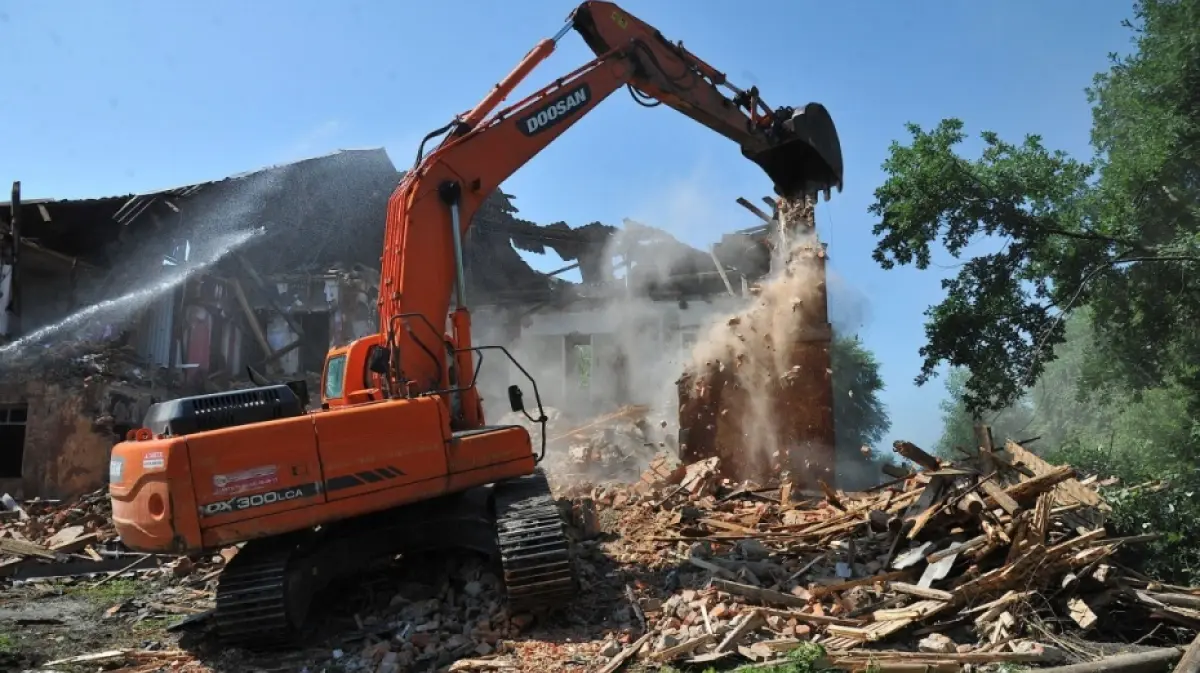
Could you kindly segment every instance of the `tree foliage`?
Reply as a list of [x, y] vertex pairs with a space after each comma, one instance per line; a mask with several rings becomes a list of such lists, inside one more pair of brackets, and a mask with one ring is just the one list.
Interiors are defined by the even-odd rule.
[[861, 465], [864, 469], [860, 472], [865, 476], [874, 477], [867, 486], [879, 482], [879, 463], [886, 459], [874, 454], [863, 456], [860, 448], [876, 445], [890, 428], [890, 420], [885, 406], [878, 396], [884, 387], [878, 360], [856, 337], [838, 337], [834, 341], [830, 352], [834, 398], [834, 415], [837, 445], [836, 452], [844, 466]]
[[873, 229], [879, 239], [873, 256], [885, 268], [908, 264], [927, 269], [935, 244], [960, 258], [981, 241], [994, 241], [1000, 249], [967, 257], [957, 275], [942, 282], [947, 296], [927, 312], [924, 362], [916, 381], [924, 384], [942, 363], [969, 369], [961, 402], [972, 412], [1009, 406], [1042, 374], [1055, 346], [1065, 342], [1064, 314], [1083, 306], [1091, 306], [1097, 355], [1117, 363], [1106, 371], [1138, 390], [1169, 383], [1178, 384], [1200, 400], [1200, 266], [1200, 174], [1200, 30], [1200, 0], [1142, 0], [1135, 5], [1137, 51], [1128, 57], [1112, 57], [1112, 69], [1096, 77], [1088, 93], [1094, 105], [1093, 143], [1097, 157], [1083, 161], [1046, 148], [1037, 134], [1011, 144], [990, 131], [981, 133], [983, 152], [974, 160], [958, 154], [966, 135], [962, 120], [946, 119], [930, 132], [910, 123], [908, 144], [894, 143], [883, 167], [889, 177], [876, 191], [870, 211], [880, 219]]
[[[943, 433], [933, 450], [936, 455], [949, 460], [962, 459], [960, 448], [972, 452], [977, 442], [975, 435], [976, 418], [964, 401], [971, 374], [967, 369], [958, 368], [951, 371], [946, 382], [947, 397], [939, 404], [942, 413]], [[991, 417], [989, 423], [996, 438], [1002, 441], [1006, 438], [1021, 439], [1032, 437], [1029, 432], [1033, 416], [1032, 410], [1023, 400]]]
[[1136, 37], [1133, 54], [1111, 57], [1111, 68], [1095, 77], [1087, 94], [1093, 106], [1092, 157], [1074, 158], [1046, 148], [1036, 134], [1013, 144], [988, 131], [980, 134], [982, 152], [972, 159], [961, 150], [966, 137], [964, 122], [950, 118], [928, 131], [910, 124], [908, 143], [894, 143], [884, 167], [889, 177], [875, 193], [876, 260], [887, 269], [899, 265], [929, 266], [936, 245], [964, 261], [956, 276], [944, 281], [945, 298], [928, 311], [920, 384], [944, 363], [952, 366], [940, 451], [968, 442], [975, 417], [991, 423], [999, 439], [1041, 438], [1032, 446], [1052, 461], [1121, 480], [1105, 494], [1113, 506], [1112, 523], [1126, 533], [1164, 532], [1148, 552], [1127, 560], [1160, 577], [1185, 584], [1200, 580], [1200, 402], [1200, 0], [1137, 0], [1129, 27]]

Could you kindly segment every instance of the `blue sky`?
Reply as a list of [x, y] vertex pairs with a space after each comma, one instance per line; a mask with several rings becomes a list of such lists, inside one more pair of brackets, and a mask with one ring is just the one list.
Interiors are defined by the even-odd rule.
[[[410, 164], [420, 137], [473, 105], [540, 39], [556, 33], [575, 3], [555, 0], [433, 2], [285, 0], [161, 2], [142, 0], [99, 2], [0, 0], [0, 115], [5, 133], [0, 149], [0, 181], [22, 180], [26, 197], [85, 197], [145, 191], [205, 180], [340, 149], [384, 146], [400, 168]], [[916, 389], [925, 308], [942, 297], [939, 282], [955, 262], [943, 252], [935, 269], [882, 271], [871, 259], [873, 221], [867, 212], [890, 141], [901, 138], [908, 120], [929, 127], [947, 115], [963, 118], [972, 133], [989, 128], [1009, 138], [1039, 132], [1049, 146], [1086, 156], [1091, 113], [1083, 90], [1113, 51], [1128, 51], [1131, 34], [1119, 25], [1131, 12], [1127, 0], [836, 2], [776, 0], [742, 3], [701, 0], [628, 0], [622, 7], [677, 40], [742, 86], [757, 85], [771, 106], [824, 102], [839, 127], [846, 165], [846, 190], [819, 208], [819, 224], [831, 254], [834, 319], [857, 332], [882, 361], [893, 438], [933, 445], [940, 432], [941, 379]], [[619, 222], [626, 216], [667, 229], [689, 244], [706, 245], [726, 231], [755, 224], [733, 200], [770, 194], [770, 183], [730, 142], [665, 107], [647, 111], [619, 92], [506, 183], [524, 217], [540, 222]], [[517, 94], [528, 93], [592, 57], [574, 32]], [[533, 257], [535, 268], [556, 268], [557, 257]]]

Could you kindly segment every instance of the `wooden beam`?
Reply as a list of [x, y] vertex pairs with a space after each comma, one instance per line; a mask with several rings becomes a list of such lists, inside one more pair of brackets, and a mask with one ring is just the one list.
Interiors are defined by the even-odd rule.
[[277, 362], [281, 358], [302, 345], [303, 341], [302, 339], [297, 339], [279, 350], [272, 353], [269, 357], [264, 360], [262, 364], [269, 365]]
[[234, 291], [235, 297], [242, 310], [247, 323], [255, 339], [263, 350], [268, 363], [277, 355], [264, 334], [256, 316], [245, 294], [243, 287], [237, 277], [228, 280]]
[[283, 307], [278, 301], [276, 296], [278, 293], [269, 288], [266, 283], [243, 255], [239, 254], [236, 256], [240, 264], [250, 278], [263, 293], [265, 298], [274, 310], [280, 314], [295, 334], [301, 338], [305, 337], [303, 329]]

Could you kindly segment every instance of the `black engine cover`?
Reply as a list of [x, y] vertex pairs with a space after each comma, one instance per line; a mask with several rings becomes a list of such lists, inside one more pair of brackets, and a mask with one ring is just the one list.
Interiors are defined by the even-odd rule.
[[177, 436], [266, 421], [303, 415], [305, 411], [303, 403], [291, 387], [282, 384], [175, 399], [153, 404], [149, 409], [142, 425], [156, 435]]

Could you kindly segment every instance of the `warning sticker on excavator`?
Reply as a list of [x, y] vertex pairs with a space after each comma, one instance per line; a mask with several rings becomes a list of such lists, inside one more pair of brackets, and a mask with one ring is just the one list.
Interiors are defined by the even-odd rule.
[[212, 476], [213, 493], [219, 495], [231, 495], [259, 489], [263, 487], [272, 485], [278, 482], [277, 467], [271, 465], [252, 468], [231, 474], [217, 474]]
[[619, 11], [613, 11], [612, 16], [613, 21], [622, 29], [627, 29], [627, 21], [624, 15]]

